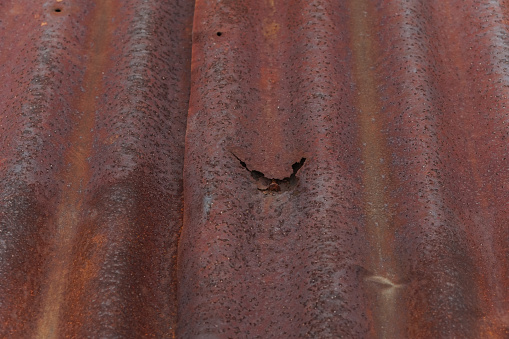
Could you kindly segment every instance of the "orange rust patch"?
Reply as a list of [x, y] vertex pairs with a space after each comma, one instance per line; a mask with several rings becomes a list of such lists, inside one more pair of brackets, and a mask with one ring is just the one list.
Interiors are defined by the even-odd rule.
[[[71, 139], [71, 145], [66, 154], [67, 161], [70, 165], [67, 171], [62, 174], [63, 185], [56, 218], [57, 228], [57, 234], [55, 240], [54, 260], [50, 263], [48, 277], [48, 288], [43, 297], [41, 316], [38, 323], [35, 337], [47, 339], [60, 337], [59, 331], [60, 327], [61, 310], [64, 302], [64, 295], [68, 288], [69, 274], [73, 264], [74, 251], [72, 247], [80, 221], [80, 214], [82, 210], [83, 196], [82, 191], [89, 181], [90, 171], [87, 159], [90, 154], [93, 139], [91, 131], [94, 125], [96, 98], [102, 91], [101, 75], [107, 59], [107, 52], [109, 40], [113, 30], [109, 20], [115, 8], [115, 1], [100, 1], [94, 11], [89, 27], [92, 27], [87, 44], [88, 63], [84, 67], [86, 71], [82, 86], [85, 92], [76, 91], [82, 95], [77, 97], [73, 107], [80, 113], [80, 118], [75, 119], [76, 126], [72, 132]], [[93, 276], [89, 268], [87, 277]]]

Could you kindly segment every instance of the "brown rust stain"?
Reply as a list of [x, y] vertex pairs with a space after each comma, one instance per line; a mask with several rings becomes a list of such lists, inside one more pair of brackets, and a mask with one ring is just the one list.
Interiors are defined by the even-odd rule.
[[61, 175], [63, 184], [59, 206], [57, 207], [56, 220], [57, 231], [54, 243], [54, 256], [49, 265], [47, 283], [48, 288], [43, 295], [41, 311], [41, 317], [38, 321], [35, 338], [58, 338], [60, 330], [63, 325], [60, 321], [66, 290], [73, 287], [68, 285], [69, 274], [72, 268], [74, 253], [73, 248], [76, 238], [84, 196], [84, 192], [90, 176], [90, 170], [87, 158], [90, 154], [92, 145], [96, 103], [96, 97], [101, 93], [102, 87], [101, 79], [107, 57], [108, 46], [112, 30], [109, 23], [113, 13], [115, 1], [98, 1], [92, 13], [92, 17], [88, 27], [91, 27], [89, 36], [84, 53], [88, 55], [83, 83], [84, 92], [76, 91], [79, 95], [73, 105], [77, 113], [74, 119], [75, 126], [71, 135], [71, 145], [66, 154], [66, 161], [69, 165], [66, 171]]
[[388, 164], [390, 160], [385, 137], [381, 130], [383, 126], [383, 121], [379, 113], [380, 109], [379, 97], [374, 70], [376, 52], [372, 40], [370, 22], [371, 9], [367, 1], [354, 0], [350, 2], [352, 37], [351, 46], [354, 60], [353, 73], [357, 91], [356, 104], [358, 111], [360, 141], [362, 153], [363, 169], [362, 180], [364, 188], [364, 208], [367, 237], [370, 244], [368, 263], [370, 274], [364, 279], [368, 290], [375, 295], [376, 304], [372, 311], [375, 335], [380, 338], [395, 338], [400, 336], [404, 331], [398, 320], [400, 312], [398, 302], [398, 296], [403, 286], [397, 283], [399, 279], [396, 267], [393, 244], [393, 230], [391, 217], [389, 191], [391, 187], [390, 170]]
[[273, 163], [278, 163], [277, 158], [283, 147], [283, 134], [282, 122], [278, 110], [278, 99], [281, 76], [281, 71], [277, 56], [279, 45], [278, 39], [279, 25], [276, 20], [275, 15], [274, 0], [268, 1], [269, 9], [269, 14], [264, 20], [262, 24], [262, 31], [265, 38], [265, 42], [260, 49], [260, 57], [261, 63], [259, 88], [261, 89], [262, 109], [261, 127], [266, 130], [260, 132], [263, 137], [260, 141], [261, 151], [265, 151], [267, 155], [266, 159]]

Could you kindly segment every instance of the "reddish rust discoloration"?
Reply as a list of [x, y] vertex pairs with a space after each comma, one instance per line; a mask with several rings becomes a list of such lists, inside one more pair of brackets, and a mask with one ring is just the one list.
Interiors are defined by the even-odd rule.
[[[34, 338], [57, 338], [61, 336], [62, 322], [69, 315], [62, 312], [65, 305], [65, 295], [72, 287], [70, 277], [74, 265], [73, 261], [76, 255], [74, 247], [79, 241], [76, 237], [82, 219], [83, 203], [88, 184], [90, 180], [90, 164], [88, 160], [91, 154], [97, 107], [97, 99], [104, 92], [102, 76], [107, 69], [107, 59], [110, 54], [108, 49], [111, 44], [111, 37], [116, 27], [110, 24], [110, 19], [118, 6], [115, 1], [107, 0], [91, 8], [90, 18], [83, 23], [92, 28], [85, 39], [83, 52], [87, 60], [83, 66], [84, 70], [83, 81], [72, 90], [76, 94], [71, 103], [71, 111], [76, 113], [71, 118], [72, 127], [68, 137], [70, 140], [69, 147], [65, 152], [63, 157], [67, 166], [59, 176], [64, 184], [61, 189], [60, 197], [55, 216], [56, 226], [56, 233], [52, 247], [54, 256], [45, 268], [47, 272], [47, 283], [42, 295], [42, 304]], [[58, 14], [63, 13], [59, 6]], [[88, 275], [84, 275], [81, 279], [86, 279]]]
[[[193, 2], [153, 1], [149, 3], [108, 1], [64, 1], [60, 3], [8, 2], [0, 3], [0, 43], [9, 50], [10, 59], [2, 52], [2, 75], [6, 75], [1, 87], [0, 194], [0, 337], [173, 337], [176, 326], [176, 249], [182, 221], [182, 187], [183, 145], [188, 103]], [[8, 244], [6, 253], [2, 246]]]
[[509, 336], [509, 188], [507, 98], [507, 5], [504, 1], [444, 0], [257, 1], [88, 1], [82, 0], [46, 1], [0, 1], [0, 227], [0, 337], [16, 338], [89, 337], [187, 337], [440, 338], [505, 338]]
[[[504, 337], [507, 332], [506, 302], [507, 266], [502, 244], [508, 245], [505, 236], [507, 188], [494, 189], [490, 182], [508, 179], [504, 149], [495, 147], [507, 132], [505, 124], [476, 126], [469, 119], [456, 120], [454, 129], [448, 117], [460, 117], [466, 112], [454, 91], [458, 87], [450, 81], [460, 78], [467, 84], [477, 81], [478, 93], [461, 86], [461, 92], [478, 110], [489, 109], [484, 116], [486, 123], [501, 120], [506, 99], [502, 93], [490, 97], [482, 91], [503, 87], [495, 75], [481, 74], [481, 68], [501, 75], [500, 56], [485, 67], [477, 67], [483, 46], [495, 46], [496, 32], [506, 29], [477, 21], [470, 27], [465, 16], [447, 20], [450, 11], [476, 16], [476, 2], [455, 2], [449, 10], [443, 2], [351, 1], [344, 4], [312, 1], [289, 4], [273, 1], [250, 6], [246, 21], [233, 20], [245, 16], [246, 8], [238, 3], [202, 3], [196, 8], [193, 53], [193, 86], [186, 148], [185, 220], [180, 252], [182, 288], [180, 292], [181, 335], [269, 336], [274, 333], [290, 336], [394, 337], [487, 336]], [[252, 188], [265, 190], [278, 179], [299, 154], [309, 157], [294, 189], [273, 194], [255, 195]], [[452, 36], [465, 32], [465, 24], [471, 29], [461, 43], [464, 48], [472, 41], [466, 67], [448, 67], [462, 60], [460, 53], [450, 53]], [[250, 168], [264, 173], [265, 181], [252, 186], [250, 175], [228, 157], [228, 150], [236, 154]], [[468, 133], [479, 137], [486, 153], [467, 152], [461, 146]], [[479, 211], [489, 207], [498, 205], [497, 217], [483, 218], [470, 214], [467, 207], [479, 203]], [[463, 169], [485, 163], [484, 177]], [[210, 27], [221, 27], [224, 36], [207, 39]], [[486, 16], [491, 6], [500, 14], [504, 6], [487, 5], [478, 12]], [[491, 272], [480, 268], [486, 260], [499, 263]], [[454, 198], [467, 187], [468, 191], [461, 206]], [[496, 244], [498, 251], [481, 251], [486, 242]], [[264, 317], [266, 308], [278, 310], [278, 315]], [[274, 129], [266, 125], [271, 118], [281, 121]], [[257, 299], [248, 299], [254, 289], [261, 292]], [[472, 130], [459, 132], [467, 122]], [[487, 172], [496, 169], [498, 180]], [[277, 101], [278, 114], [272, 109]]]
[[281, 191], [281, 189], [279, 185], [274, 178], [269, 185], [268, 188], [269, 191], [277, 192]]

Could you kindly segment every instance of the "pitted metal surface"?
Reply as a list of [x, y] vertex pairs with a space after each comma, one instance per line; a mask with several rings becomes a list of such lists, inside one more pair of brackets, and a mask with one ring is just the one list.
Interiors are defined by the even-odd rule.
[[0, 314], [0, 337], [11, 338], [446, 338], [508, 338], [509, 332], [509, 191], [507, 78], [509, 4], [504, 1], [414, 0], [282, 1], [278, 0], [98, 1], [70, 0], [40, 1], [8, 1], [0, 3]]

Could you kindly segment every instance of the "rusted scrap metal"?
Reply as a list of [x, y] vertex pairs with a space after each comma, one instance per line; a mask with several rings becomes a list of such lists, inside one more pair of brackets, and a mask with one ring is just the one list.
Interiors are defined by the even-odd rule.
[[507, 101], [507, 3], [500, 1], [367, 1], [231, 1], [95, 1], [73, 0], [38, 1], [15, 0], [0, 3], [0, 98], [0, 338], [106, 337], [331, 338], [505, 338], [509, 337], [509, 189]]

